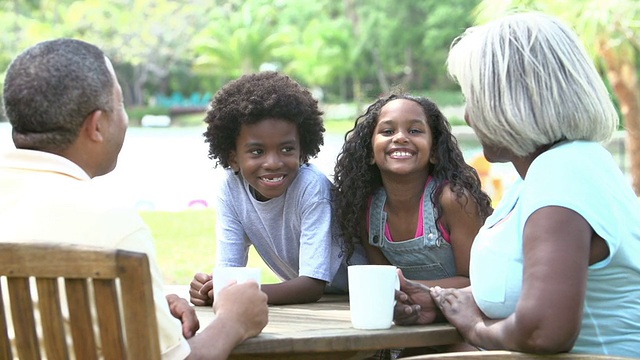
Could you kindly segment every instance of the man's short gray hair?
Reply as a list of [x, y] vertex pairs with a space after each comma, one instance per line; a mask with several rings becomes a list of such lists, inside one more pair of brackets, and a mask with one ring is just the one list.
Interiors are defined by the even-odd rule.
[[69, 39], [57, 39], [39, 43], [29, 48], [14, 59], [8, 68], [4, 86], [4, 102], [6, 114], [13, 128], [13, 139], [16, 147], [43, 150], [57, 151], [65, 149], [75, 140], [86, 117], [96, 110], [112, 111], [115, 84], [112, 73], [108, 70], [105, 54], [94, 45], [79, 40]]

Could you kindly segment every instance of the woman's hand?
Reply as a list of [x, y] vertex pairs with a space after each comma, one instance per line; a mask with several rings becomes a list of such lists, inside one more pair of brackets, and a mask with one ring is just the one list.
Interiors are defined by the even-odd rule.
[[451, 288], [449, 289], [443, 289], [438, 286], [431, 288], [431, 295], [434, 302], [450, 323], [457, 328], [461, 334], [466, 340], [477, 324], [484, 321], [484, 316], [475, 302], [470, 288], [460, 289]]

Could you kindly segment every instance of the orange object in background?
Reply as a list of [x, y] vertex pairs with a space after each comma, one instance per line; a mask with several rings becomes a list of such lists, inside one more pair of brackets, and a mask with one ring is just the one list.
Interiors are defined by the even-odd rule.
[[470, 165], [475, 168], [480, 178], [482, 189], [490, 196], [494, 207], [501, 199], [503, 194], [504, 188], [503, 182], [501, 177], [495, 175], [492, 171], [492, 164], [486, 159], [482, 153], [481, 153], [472, 158]]

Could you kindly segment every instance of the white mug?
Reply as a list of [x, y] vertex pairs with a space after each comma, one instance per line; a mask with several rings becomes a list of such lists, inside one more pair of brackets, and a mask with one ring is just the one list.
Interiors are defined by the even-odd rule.
[[248, 280], [253, 280], [260, 285], [261, 283], [261, 268], [243, 267], [215, 267], [212, 272], [213, 282], [214, 300], [220, 290], [235, 281], [239, 284], [247, 281]]
[[352, 326], [357, 329], [386, 329], [391, 327], [393, 319], [393, 311], [395, 304], [395, 290], [399, 289], [399, 280], [396, 267], [391, 265], [353, 265], [348, 267], [349, 297]]

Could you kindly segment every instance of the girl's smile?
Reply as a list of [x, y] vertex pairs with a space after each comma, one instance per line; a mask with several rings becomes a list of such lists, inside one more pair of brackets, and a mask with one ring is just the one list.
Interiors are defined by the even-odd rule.
[[373, 132], [372, 143], [374, 160], [383, 175], [387, 173], [402, 174], [417, 172], [424, 172], [427, 168], [431, 157], [432, 139], [432, 134], [427, 122], [427, 118], [421, 106], [414, 101], [403, 99], [397, 99], [389, 102], [381, 108], [378, 122]]

